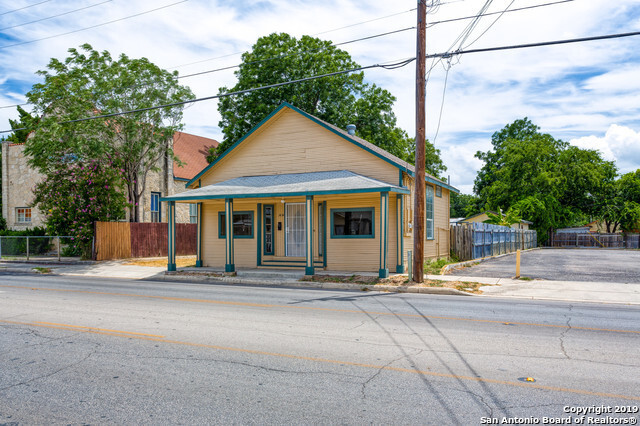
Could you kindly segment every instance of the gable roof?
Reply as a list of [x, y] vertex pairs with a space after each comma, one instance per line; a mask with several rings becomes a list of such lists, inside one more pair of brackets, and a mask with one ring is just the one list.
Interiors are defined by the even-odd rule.
[[[337, 127], [301, 110], [286, 102], [283, 103], [271, 113], [228, 149], [223, 154], [192, 178], [186, 185], [188, 187], [209, 170], [258, 129], [285, 108], [287, 108], [303, 116], [325, 128], [333, 133], [389, 163], [411, 176], [415, 176], [415, 167], [409, 163], [401, 159], [381, 148], [363, 139], [349, 133], [344, 130]], [[425, 180], [441, 186], [459, 194], [459, 190], [436, 178], [428, 174], [425, 174]]]
[[209, 163], [206, 159], [209, 147], [216, 147], [220, 144], [216, 140], [204, 137], [194, 135], [182, 132], [175, 132], [173, 136], [173, 149], [174, 153], [180, 160], [183, 163], [181, 167], [174, 160], [173, 169], [174, 178], [181, 180], [190, 180], [202, 170], [207, 167]]

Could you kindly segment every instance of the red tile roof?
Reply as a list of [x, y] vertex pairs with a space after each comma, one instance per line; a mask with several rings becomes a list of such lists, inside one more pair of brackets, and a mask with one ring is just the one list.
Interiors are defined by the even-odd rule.
[[216, 147], [220, 143], [215, 140], [182, 132], [175, 132], [173, 139], [174, 146], [173, 147], [174, 153], [184, 165], [180, 166], [174, 161], [173, 171], [175, 178], [190, 180], [206, 167], [209, 163], [205, 160], [209, 148], [212, 146]]

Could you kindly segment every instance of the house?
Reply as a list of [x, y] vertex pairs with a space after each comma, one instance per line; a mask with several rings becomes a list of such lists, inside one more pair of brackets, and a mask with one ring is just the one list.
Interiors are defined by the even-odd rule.
[[[226, 272], [234, 272], [238, 268], [273, 267], [296, 267], [305, 269], [306, 274], [313, 274], [316, 268], [343, 271], [374, 271], [384, 278], [389, 271], [404, 272], [407, 264], [407, 251], [412, 249], [414, 170], [413, 166], [355, 135], [355, 130], [345, 131], [304, 112], [289, 104], [284, 103], [186, 184], [189, 190], [162, 198], [167, 202], [169, 216], [169, 270], [175, 270], [175, 231], [173, 213], [181, 203], [197, 203], [198, 225], [197, 266], [224, 267]], [[442, 180], [426, 175], [426, 201], [425, 256], [432, 258], [449, 255], [449, 196], [451, 191], [459, 192]]]
[[[477, 214], [476, 214], [458, 221], [458, 224], [475, 222], [479, 223], [483, 223], [490, 219], [487, 213], [491, 213], [497, 215], [498, 213], [491, 211], [487, 211]], [[520, 222], [511, 225], [511, 228], [525, 230], [529, 230], [531, 225], [534, 223], [526, 220], [520, 220]]]
[[[139, 207], [143, 222], [166, 222], [167, 218], [159, 201], [162, 196], [172, 195], [185, 190], [185, 184], [207, 165], [206, 157], [209, 147], [219, 145], [215, 140], [177, 131], [173, 136], [173, 149], [180, 162], [161, 160], [158, 171], [148, 173], [146, 184], [146, 189]], [[37, 226], [44, 226], [45, 217], [36, 207], [32, 206], [34, 187], [43, 179], [42, 175], [28, 164], [24, 151], [25, 144], [2, 143], [2, 214], [6, 221], [9, 229], [19, 230]], [[195, 206], [183, 205], [176, 212], [176, 221], [185, 223], [196, 222]]]

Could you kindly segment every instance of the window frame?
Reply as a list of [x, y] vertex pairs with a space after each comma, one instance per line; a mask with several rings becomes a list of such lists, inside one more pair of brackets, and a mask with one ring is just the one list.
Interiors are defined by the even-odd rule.
[[[16, 223], [23, 224], [31, 224], [32, 222], [32, 214], [33, 212], [31, 207], [16, 207], [15, 209], [16, 219]], [[23, 220], [20, 220], [20, 210], [23, 210]], [[28, 212], [28, 221], [27, 218], [27, 210]]]
[[427, 184], [425, 188], [425, 236], [427, 240], [435, 240], [434, 212], [434, 186]]
[[196, 203], [189, 203], [189, 223], [193, 224], [197, 224], [198, 220], [198, 212], [197, 214], [198, 208], [198, 204]]
[[[232, 215], [241, 215], [246, 214], [250, 215], [251, 223], [251, 235], [239, 235], [234, 231], [234, 239], [253, 239], [255, 230], [254, 211], [234, 211]], [[226, 239], [226, 232], [223, 219], [222, 218], [227, 214], [223, 211], [218, 211], [218, 239]], [[223, 236], [222, 231], [225, 230], [225, 234]]]
[[439, 198], [442, 198], [442, 186], [436, 185], [435, 192], [435, 196]]
[[[330, 209], [330, 237], [333, 239], [375, 239], [375, 207], [360, 207], [358, 208], [334, 208]], [[361, 235], [335, 234], [334, 221], [334, 217], [335, 213], [346, 212], [360, 212], [363, 211], [370, 211], [372, 223], [371, 224], [371, 235]]]
[[[150, 219], [152, 223], [161, 223], [162, 221], [161, 210], [161, 202], [160, 204], [161, 193], [159, 192], [152, 192], [154, 191], [150, 192]], [[154, 197], [157, 197], [157, 210], [153, 210], [154, 203], [153, 201]], [[154, 213], [157, 213], [157, 220], [154, 220]]]

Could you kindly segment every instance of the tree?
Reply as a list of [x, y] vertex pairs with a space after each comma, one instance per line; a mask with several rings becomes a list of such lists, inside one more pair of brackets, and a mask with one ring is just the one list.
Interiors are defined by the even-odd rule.
[[108, 163], [102, 163], [96, 160], [90, 160], [84, 164], [73, 160], [67, 164], [57, 163], [55, 168], [51, 169], [43, 181], [38, 184], [35, 190], [34, 204], [46, 215], [45, 223], [49, 235], [59, 235], [72, 236], [84, 257], [89, 258], [91, 254], [91, 243], [93, 238], [95, 221], [114, 221], [124, 218], [126, 202], [124, 193], [119, 186], [120, 182], [119, 169]]
[[640, 227], [640, 169], [623, 175], [618, 179], [614, 181], [609, 181], [604, 184], [603, 188], [594, 201], [595, 205], [595, 217], [603, 221], [606, 227], [606, 233], [615, 233], [619, 226], [623, 231], [637, 231]]
[[509, 227], [514, 224], [519, 223], [521, 220], [518, 211], [512, 208], [508, 210], [504, 215], [500, 209], [499, 214], [495, 214], [491, 212], [487, 212], [488, 219], [483, 222], [485, 223], [497, 225]]
[[[413, 157], [413, 142], [404, 130], [397, 127], [397, 120], [392, 108], [396, 98], [389, 92], [375, 85], [364, 83], [364, 72], [342, 74], [248, 93], [241, 95], [221, 98], [217, 106], [222, 118], [219, 124], [224, 134], [224, 140], [210, 159], [214, 159], [247, 133], [278, 106], [285, 101], [336, 126], [344, 129], [349, 124], [356, 124], [356, 134], [408, 162]], [[348, 53], [333, 46], [331, 42], [308, 36], [304, 36], [299, 40], [284, 33], [274, 33], [257, 40], [251, 51], [242, 54], [242, 63], [235, 73], [238, 80], [234, 87], [220, 89], [220, 94], [237, 91], [329, 73], [353, 69], [359, 66]], [[437, 176], [446, 169], [439, 157], [439, 152], [431, 146], [426, 150], [429, 154], [426, 162], [429, 171]]]
[[479, 205], [479, 197], [473, 195], [451, 192], [450, 195], [450, 218], [468, 217], [481, 212]]
[[48, 70], [42, 70], [37, 73], [44, 77], [44, 82], [35, 84], [27, 95], [29, 102], [36, 106], [34, 110], [42, 119], [35, 125], [33, 137], [29, 138], [25, 151], [30, 157], [30, 164], [48, 176], [65, 165], [70, 158], [83, 164], [96, 159], [102, 164], [109, 163], [120, 170], [130, 208], [130, 220], [137, 222], [140, 218], [140, 199], [145, 190], [147, 176], [150, 171], [156, 170], [160, 161], [170, 162], [175, 158], [170, 145], [173, 134], [181, 128], [183, 106], [179, 105], [102, 118], [73, 122], [69, 121], [100, 115], [115, 114], [193, 99], [192, 91], [177, 82], [177, 72], [170, 73], [158, 67], [145, 58], [131, 59], [123, 54], [115, 61], [107, 51], [97, 52], [88, 44], [83, 44], [80, 49], [69, 49], [70, 56], [63, 61], [53, 58], [48, 65]]

